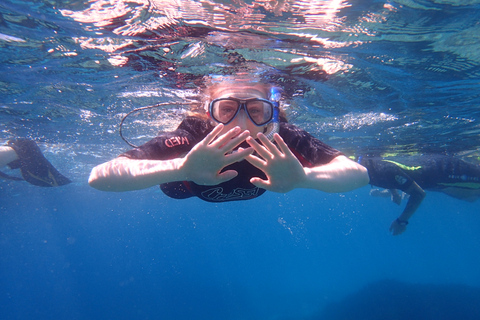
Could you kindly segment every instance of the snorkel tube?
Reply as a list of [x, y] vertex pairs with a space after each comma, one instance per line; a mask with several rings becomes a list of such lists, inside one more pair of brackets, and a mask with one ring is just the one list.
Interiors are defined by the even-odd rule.
[[270, 96], [269, 100], [274, 104], [273, 116], [271, 121], [272, 122], [268, 123], [266, 132], [264, 133], [267, 138], [272, 141], [273, 141], [273, 137], [274, 133], [278, 133], [280, 125], [279, 120], [279, 103], [281, 96], [281, 95], [280, 91], [278, 87], [272, 87], [270, 90]]

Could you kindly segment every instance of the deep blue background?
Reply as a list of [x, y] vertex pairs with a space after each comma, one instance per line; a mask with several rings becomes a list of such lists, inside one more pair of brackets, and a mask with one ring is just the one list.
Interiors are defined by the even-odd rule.
[[[393, 280], [400, 282], [386, 285], [387, 292], [395, 292], [404, 284], [480, 286], [479, 262], [478, 209], [475, 203], [465, 203], [430, 192], [405, 233], [395, 238], [388, 233], [388, 226], [402, 209], [387, 199], [369, 197], [369, 186], [346, 194], [326, 194], [310, 190], [297, 190], [285, 195], [269, 193], [255, 200], [215, 205], [195, 199], [177, 201], [166, 197], [157, 188], [127, 193], [104, 193], [89, 188], [85, 182], [78, 181], [69, 186], [53, 189], [36, 188], [24, 183], [2, 183], [0, 227], [0, 309], [5, 319], [301, 319], [321, 315], [326, 305], [337, 302], [378, 281]], [[406, 298], [419, 290], [413, 289], [400, 291], [399, 296]], [[378, 290], [369, 301], [386, 297], [384, 291]]]

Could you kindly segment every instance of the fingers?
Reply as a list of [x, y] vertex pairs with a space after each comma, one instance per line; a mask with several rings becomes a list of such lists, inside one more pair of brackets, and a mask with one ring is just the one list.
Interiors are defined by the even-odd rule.
[[271, 185], [269, 181], [267, 180], [262, 180], [261, 178], [255, 177], [250, 179], [250, 182], [257, 187], [267, 190], [269, 190]]
[[267, 163], [263, 160], [256, 156], [252, 155], [248, 155], [245, 159], [246, 160], [251, 164], [257, 168], [263, 171], [266, 167]]
[[[220, 123], [208, 134], [206, 136], [203, 140], [204, 144], [207, 145], [218, 146], [218, 147], [222, 146], [225, 142], [231, 139], [237, 135], [241, 131], [240, 127], [235, 127], [231, 129], [224, 134], [218, 137], [217, 137], [221, 132], [224, 128], [224, 125]], [[246, 133], [242, 133], [243, 136]]]
[[225, 164], [226, 165], [237, 162], [244, 159], [248, 156], [252, 154], [254, 150], [253, 148], [245, 148], [247, 149], [238, 150], [238, 151], [227, 155], [225, 158], [227, 160]]
[[220, 123], [203, 139], [203, 143], [206, 145], [208, 145], [213, 141], [214, 141], [218, 134], [223, 130], [224, 126], [222, 123]]
[[282, 137], [277, 133], [276, 132], [273, 136], [274, 140], [275, 141], [277, 145], [273, 144], [264, 134], [258, 134], [262, 136], [262, 143], [264, 143], [264, 141], [268, 141], [268, 147], [273, 153], [273, 151], [278, 152], [279, 155], [294, 156], [294, 155], [288, 146], [284, 141]]
[[209, 145], [215, 147], [219, 148], [223, 146], [225, 143], [227, 141], [234, 137], [239, 133], [241, 129], [239, 127], [235, 127], [229, 130], [225, 133], [222, 135], [218, 136], [222, 130], [223, 130], [224, 126], [223, 124], [219, 124], [212, 130], [213, 131], [206, 136], [209, 137], [213, 134], [212, 133], [216, 132], [214, 139], [212, 139], [209, 143]]
[[274, 156], [279, 156], [281, 155], [277, 147], [262, 133], [258, 133], [257, 136], [257, 137], [265, 148]]
[[225, 182], [234, 178], [238, 175], [238, 172], [234, 170], [228, 170], [226, 171], [221, 173], [217, 176], [218, 182], [219, 183]]
[[290, 155], [294, 156], [294, 155], [288, 146], [284, 141], [281, 136], [277, 133], [274, 134], [274, 139], [280, 149], [282, 153], [286, 155]]
[[248, 137], [246, 140], [249, 145], [263, 158], [266, 159], [270, 159], [271, 157], [271, 153], [263, 146], [259, 144], [256, 140], [251, 137]]
[[[238, 131], [235, 131], [230, 134], [227, 133], [227, 134], [219, 138], [219, 141], [225, 143], [220, 148], [226, 152], [230, 151], [234, 149], [244, 141], [246, 140], [246, 139], [250, 134], [248, 130], [246, 130], [239, 134]], [[233, 130], [233, 129], [229, 131], [229, 132]], [[238, 134], [237, 136], [234, 134]]]
[[250, 134], [248, 130], [244, 130], [244, 131], [240, 133], [241, 129], [240, 127], [235, 127], [229, 130], [225, 133], [219, 137], [218, 135], [225, 126], [221, 124], [216, 126], [212, 132], [208, 134], [204, 140], [209, 143], [207, 144], [214, 148], [221, 150], [226, 153], [232, 150], [244, 141]]
[[281, 137], [277, 134], [274, 135], [275, 142], [278, 142], [278, 147], [273, 143], [263, 134], [259, 133], [257, 136], [262, 144], [261, 144], [251, 137], [246, 139], [247, 143], [257, 152], [260, 157], [250, 155], [244, 159], [259, 169], [263, 171], [267, 168], [268, 162], [276, 158], [295, 157]]
[[261, 145], [253, 139], [247, 139], [247, 142], [253, 147], [254, 147], [256, 152], [265, 159], [275, 157], [290, 156], [294, 156], [290, 149], [284, 141], [279, 134], [275, 133], [274, 135], [274, 139], [277, 144], [276, 145], [266, 137], [262, 132], [256, 135], [262, 144]]

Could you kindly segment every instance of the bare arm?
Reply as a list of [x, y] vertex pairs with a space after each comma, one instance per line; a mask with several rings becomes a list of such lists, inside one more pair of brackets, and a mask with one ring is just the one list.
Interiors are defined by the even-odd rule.
[[301, 188], [310, 188], [332, 193], [337, 193], [350, 191], [359, 188], [368, 184], [369, 180], [367, 169], [344, 156], [338, 156], [327, 164], [310, 168], [304, 168], [306, 175], [305, 181], [297, 186]]
[[175, 181], [180, 181], [185, 180], [181, 168], [183, 162], [181, 158], [163, 161], [155, 160], [135, 160], [124, 157], [120, 157], [94, 167], [90, 175], [88, 182], [93, 188], [104, 191], [116, 191], [118, 192], [142, 189], [166, 182]]
[[18, 157], [14, 149], [8, 146], [0, 146], [0, 167], [2, 167], [15, 160], [19, 158]]
[[142, 189], [167, 182], [188, 180], [203, 185], [215, 185], [233, 178], [239, 173], [231, 170], [219, 173], [225, 166], [243, 159], [254, 151], [250, 148], [233, 153], [229, 153], [249, 135], [248, 131], [241, 132], [239, 127], [234, 128], [217, 138], [223, 128], [221, 124], [216, 127], [184, 157], [170, 160], [137, 160], [121, 157], [110, 161], [93, 168], [89, 178], [90, 186], [103, 191], [125, 191]]
[[364, 167], [357, 163], [352, 161], [344, 156], [338, 156], [328, 163], [311, 168], [304, 168], [279, 135], [275, 133], [274, 138], [278, 148], [261, 133], [258, 137], [262, 144], [262, 146], [252, 138], [248, 138], [247, 142], [253, 147], [260, 157], [251, 155], [246, 158], [250, 163], [266, 173], [268, 180], [263, 180], [259, 178], [252, 178], [251, 181], [254, 185], [271, 191], [280, 192], [287, 192], [296, 188], [308, 188], [333, 193], [346, 192], [366, 185], [369, 181], [368, 172]]

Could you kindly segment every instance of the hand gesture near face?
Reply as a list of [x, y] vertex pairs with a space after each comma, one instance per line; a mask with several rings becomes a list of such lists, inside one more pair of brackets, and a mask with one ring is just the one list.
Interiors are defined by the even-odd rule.
[[267, 177], [267, 181], [257, 177], [251, 179], [250, 182], [256, 186], [271, 191], [285, 193], [297, 187], [300, 183], [306, 179], [306, 175], [303, 167], [301, 163], [291, 151], [278, 133], [274, 134], [274, 140], [277, 145], [272, 142], [263, 134], [259, 133], [257, 136], [261, 144], [256, 141], [251, 137], [246, 139], [247, 143], [255, 150], [258, 155], [247, 155], [246, 160], [253, 165], [264, 172]]
[[200, 185], [215, 185], [229, 180], [239, 175], [235, 170], [230, 170], [220, 173], [223, 168], [231, 164], [242, 160], [253, 152], [253, 148], [242, 149], [232, 153], [230, 153], [250, 135], [246, 129], [243, 133], [239, 127], [234, 128], [222, 135], [218, 136], [224, 127], [224, 124], [219, 124], [200, 142], [192, 148], [192, 149], [185, 157], [183, 168], [185, 171], [186, 179], [194, 182]]

